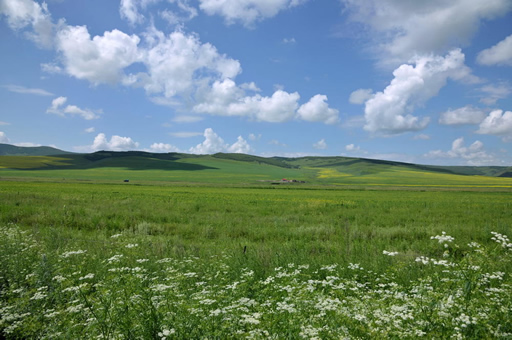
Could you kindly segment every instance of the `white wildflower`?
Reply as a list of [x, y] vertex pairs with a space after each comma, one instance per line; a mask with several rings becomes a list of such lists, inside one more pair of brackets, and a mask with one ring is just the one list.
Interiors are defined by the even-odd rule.
[[392, 252], [384, 250], [383, 249], [383, 254], [389, 256], [395, 256], [399, 254], [399, 252]]
[[138, 247], [138, 244], [134, 243], [136, 244], [128, 244], [124, 247], [126, 248], [130, 248], [128, 249]]
[[453, 241], [455, 239], [451, 236], [447, 235], [445, 231], [443, 231], [441, 235], [432, 236], [431, 239], [437, 239], [439, 243], [443, 244], [444, 243], [448, 243]]
[[86, 250], [78, 250], [74, 251], [69, 251], [64, 253], [60, 255], [61, 257], [66, 258], [75, 255], [85, 254], [88, 251]]

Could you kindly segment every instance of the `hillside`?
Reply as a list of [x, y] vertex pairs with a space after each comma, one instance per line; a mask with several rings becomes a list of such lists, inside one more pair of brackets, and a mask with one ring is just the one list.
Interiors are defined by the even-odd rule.
[[0, 143], [0, 156], [49, 156], [56, 155], [73, 154], [70, 152], [65, 151], [55, 148], [46, 146], [30, 147], [21, 147], [8, 144], [4, 144]]
[[197, 155], [178, 153], [152, 153], [140, 151], [102, 151], [86, 154], [71, 153], [48, 147], [18, 147], [1, 143], [0, 148], [0, 177], [39, 177], [84, 180], [100, 180], [117, 181], [129, 178], [133, 180], [148, 182], [241, 183], [266, 183], [283, 184], [282, 178], [310, 184], [347, 185], [452, 186], [474, 187], [472, 186], [512, 187], [512, 167], [432, 166], [371, 159], [343, 157], [302, 157], [298, 158], [272, 157], [267, 158], [244, 154], [219, 153], [211, 155]]

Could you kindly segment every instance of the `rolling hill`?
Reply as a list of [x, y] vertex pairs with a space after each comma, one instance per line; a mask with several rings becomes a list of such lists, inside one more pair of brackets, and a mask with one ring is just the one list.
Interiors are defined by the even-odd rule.
[[140, 151], [101, 151], [85, 154], [72, 153], [49, 147], [19, 147], [0, 143], [0, 177], [39, 177], [88, 180], [90, 179], [115, 180], [130, 178], [140, 181], [165, 182], [163, 181], [218, 183], [246, 183], [267, 182], [282, 183], [281, 179], [286, 178], [317, 184], [344, 185], [383, 185], [440, 186], [447, 185], [464, 186], [485, 185], [489, 186], [512, 185], [512, 174], [512, 167], [436, 166], [414, 164], [382, 160], [344, 157], [302, 157], [298, 158], [272, 157], [267, 158], [244, 154], [219, 153], [211, 155], [196, 155], [180, 153], [152, 153]]

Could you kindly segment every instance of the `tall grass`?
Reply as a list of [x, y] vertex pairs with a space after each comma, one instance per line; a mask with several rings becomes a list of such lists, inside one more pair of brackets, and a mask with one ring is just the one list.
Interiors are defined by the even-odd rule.
[[2, 182], [0, 201], [0, 333], [9, 338], [106, 338], [110, 339], [141, 338], [391, 338], [483, 338], [512, 336], [511, 243], [509, 239], [512, 214], [509, 193], [474, 191], [382, 191], [287, 188], [267, 188], [188, 186], [172, 187], [99, 184]]
[[[112, 236], [109, 246], [100, 253], [93, 253], [85, 249], [72, 248], [55, 252], [15, 225], [0, 227], [0, 277], [2, 296], [0, 300], [0, 331], [8, 338], [59, 339], [69, 338], [134, 339], [247, 338], [252, 339], [273, 338], [337, 339], [341, 337], [352, 338], [507, 338], [512, 336], [512, 279], [509, 272], [502, 271], [503, 265], [509, 268], [512, 258], [512, 244], [506, 235], [492, 233], [489, 237], [494, 243], [487, 247], [473, 241], [465, 252], [447, 233], [433, 236], [429, 241], [443, 253], [439, 258], [419, 256], [412, 262], [400, 260], [402, 253], [383, 250], [380, 256], [391, 262], [384, 273], [379, 273], [365, 268], [359, 264], [312, 266], [308, 263], [291, 263], [275, 268], [266, 275], [258, 275], [251, 265], [239, 266], [233, 255], [223, 254], [204, 258], [195, 256], [160, 258], [149, 255], [136, 238], [117, 234]], [[415, 280], [402, 280], [412, 270], [423, 274]]]

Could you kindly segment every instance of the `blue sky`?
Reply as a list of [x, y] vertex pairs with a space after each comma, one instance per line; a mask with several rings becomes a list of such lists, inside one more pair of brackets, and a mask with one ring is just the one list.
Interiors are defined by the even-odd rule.
[[239, 152], [269, 157], [274, 156], [336, 155], [394, 160], [427, 164], [472, 165], [512, 165], [512, 0], [409, 1], [405, 0], [125, 0], [118, 1], [90, 0], [0, 0], [0, 142], [24, 146], [49, 145], [74, 152], [91, 152], [101, 150], [135, 150], [196, 153]]

